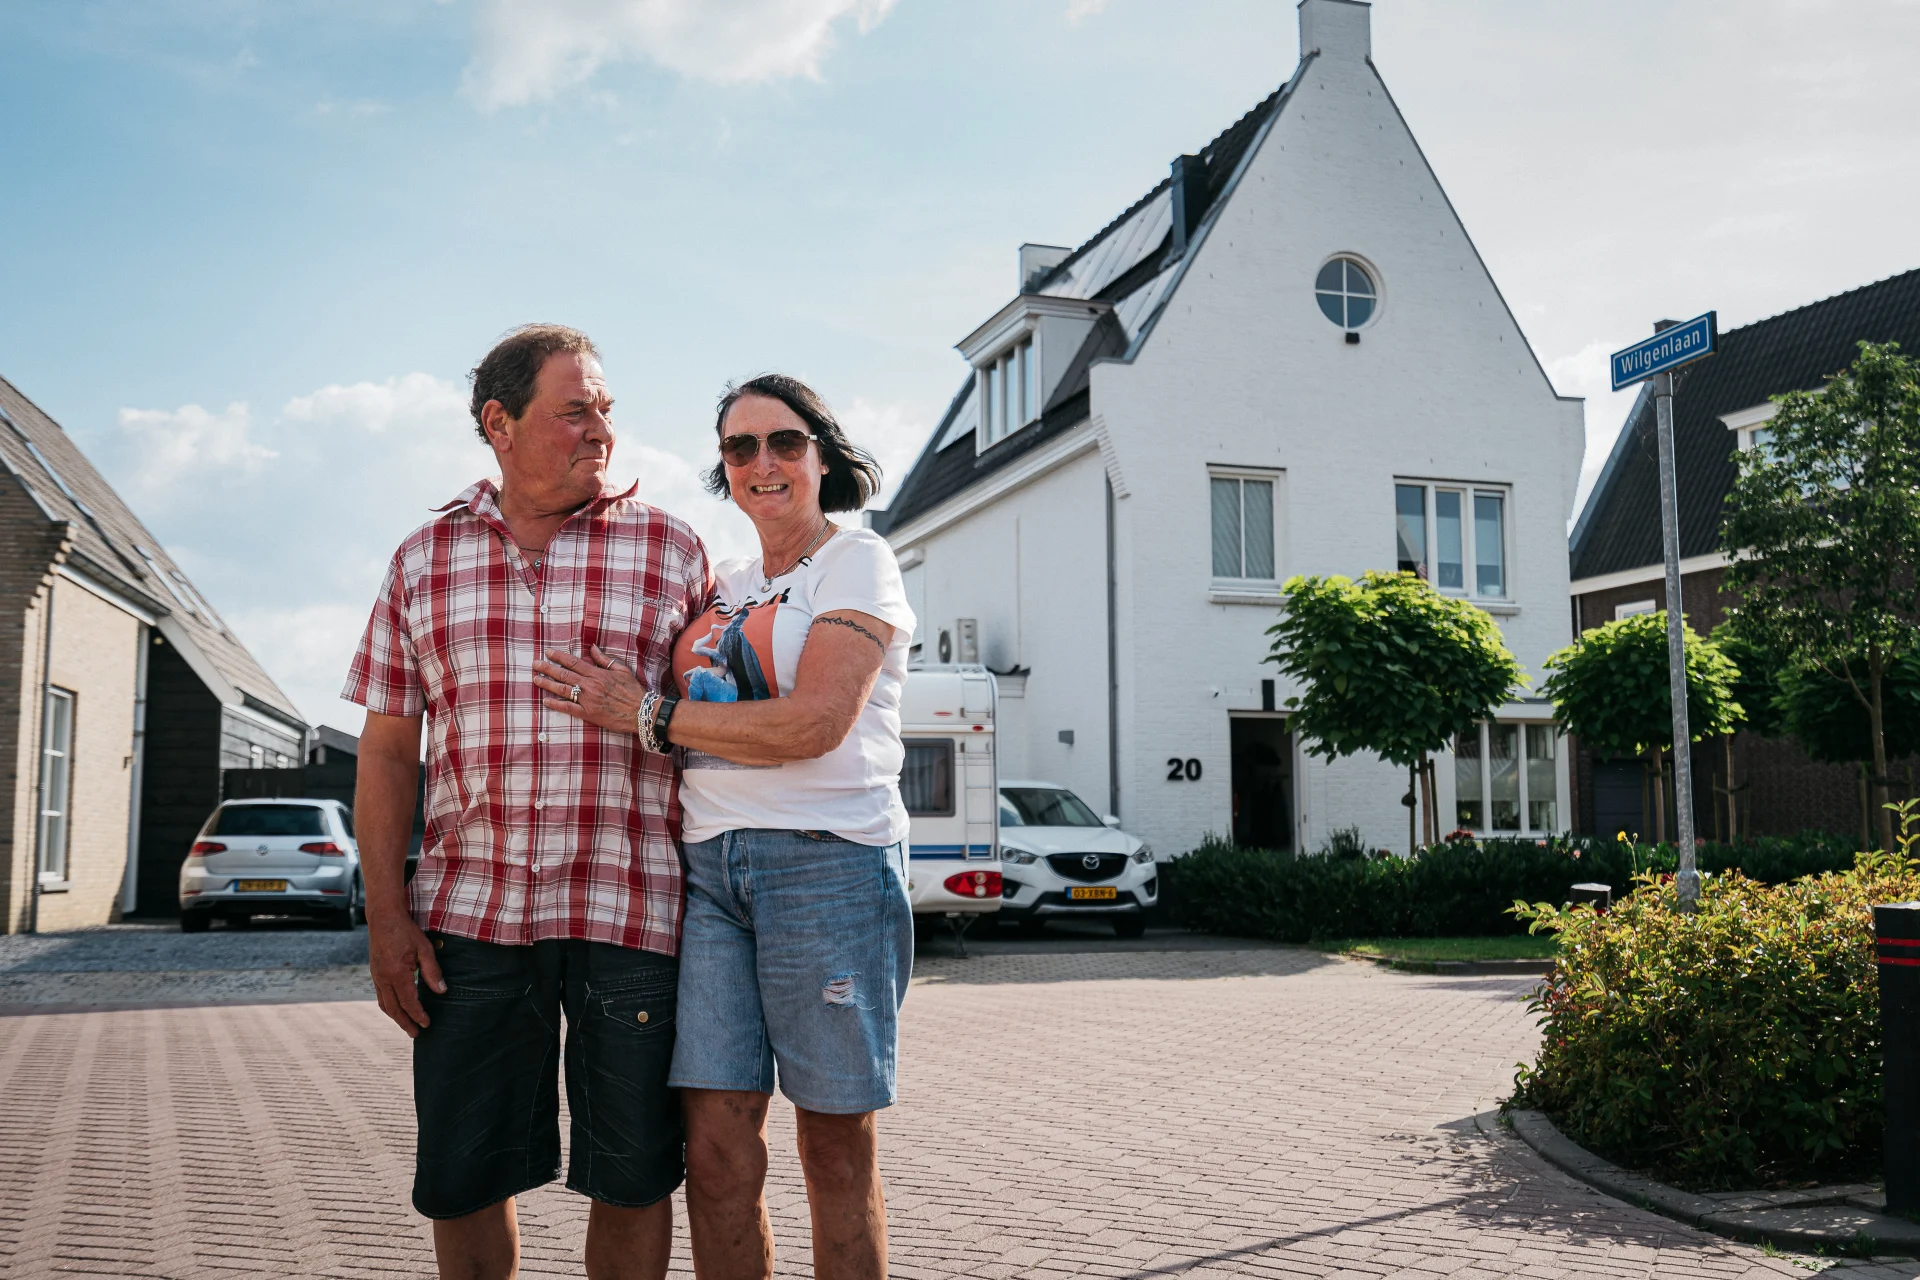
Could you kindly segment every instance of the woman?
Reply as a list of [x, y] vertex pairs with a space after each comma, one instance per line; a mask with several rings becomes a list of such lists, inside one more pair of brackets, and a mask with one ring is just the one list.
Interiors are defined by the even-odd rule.
[[648, 692], [595, 648], [586, 659], [559, 653], [536, 668], [549, 705], [612, 729], [640, 732], [644, 746], [685, 748], [682, 796], [688, 899], [682, 942], [676, 1049], [670, 1084], [682, 1089], [687, 1123], [688, 1206], [696, 1266], [703, 1277], [772, 1276], [772, 1245], [764, 1198], [767, 1111], [775, 1081], [796, 1106], [799, 1152], [808, 1190], [816, 1276], [881, 1280], [886, 1274], [886, 1236], [874, 1113], [893, 1102], [898, 1010], [910, 976], [913, 928], [903, 860], [907, 818], [897, 785], [903, 757], [898, 708], [914, 620], [891, 548], [870, 530], [836, 527], [825, 513], [859, 510], [878, 488], [878, 465], [849, 441], [820, 397], [797, 379], [769, 374], [727, 389], [715, 419], [721, 458], [707, 478], [710, 491], [734, 501], [756, 526], [762, 555], [717, 565], [714, 604], [675, 644], [675, 689]]

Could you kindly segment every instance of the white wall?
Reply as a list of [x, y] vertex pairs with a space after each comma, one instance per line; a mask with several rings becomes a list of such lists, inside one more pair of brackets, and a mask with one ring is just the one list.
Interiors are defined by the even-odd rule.
[[[1093, 411], [1104, 418], [1127, 490], [1116, 511], [1122, 557], [1122, 810], [1128, 825], [1170, 854], [1229, 823], [1228, 711], [1258, 708], [1272, 608], [1210, 603], [1208, 463], [1285, 469], [1279, 577], [1394, 568], [1393, 482], [1398, 475], [1512, 485], [1509, 573], [1519, 612], [1496, 620], [1530, 676], [1569, 636], [1565, 530], [1582, 450], [1581, 404], [1557, 399], [1369, 64], [1325, 43], [1212, 227], [1135, 361], [1093, 368]], [[1310, 763], [1296, 760], [1296, 787], [1309, 849], [1335, 828], [1359, 823], [1370, 845], [1405, 846], [1405, 772], [1368, 759]], [[1313, 278], [1329, 256], [1346, 251], [1376, 266], [1383, 300], [1357, 346], [1318, 311]], [[1201, 783], [1166, 782], [1166, 756], [1199, 756], [1207, 766]]]
[[[1105, 480], [1099, 454], [1089, 446], [1043, 476], [985, 508], [922, 537], [910, 525], [892, 535], [896, 551], [918, 546], [926, 556], [919, 570], [927, 610], [922, 622], [922, 659], [937, 662], [937, 634], [963, 616], [979, 620], [981, 660], [992, 668], [1031, 667], [1024, 698], [1004, 700], [997, 736], [1003, 777], [1029, 777], [1066, 784], [1099, 810], [1108, 801]], [[1072, 747], [1057, 741], [1063, 728], [1075, 732]]]

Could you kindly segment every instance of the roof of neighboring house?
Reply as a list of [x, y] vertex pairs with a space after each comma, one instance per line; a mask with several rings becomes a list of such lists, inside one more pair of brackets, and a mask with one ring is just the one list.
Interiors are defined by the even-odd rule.
[[184, 641], [240, 695], [243, 703], [301, 730], [306, 727], [301, 714], [151, 534], [62, 429], [11, 383], [0, 377], [0, 469], [10, 472], [51, 520], [69, 524], [72, 549], [66, 563], [72, 569], [107, 586], [167, 622], [176, 643]]
[[[1170, 174], [1062, 261], [1023, 286], [1027, 294], [1107, 303], [1111, 306], [1070, 361], [1038, 421], [977, 452], [974, 428], [978, 420], [973, 377], [970, 373], [886, 511], [871, 511], [872, 527], [884, 534], [943, 503], [1087, 420], [1089, 409], [1089, 370], [1095, 359], [1124, 356], [1148, 331], [1197, 236], [1176, 247], [1174, 232], [1174, 180]], [[1216, 207], [1262, 127], [1277, 114], [1293, 81], [1289, 80], [1185, 162], [1186, 226], [1194, 230]]]
[[[1721, 421], [1721, 416], [1760, 406], [1774, 396], [1793, 390], [1814, 390], [1853, 363], [1859, 341], [1896, 342], [1908, 354], [1920, 354], [1920, 270], [1913, 270], [1720, 334], [1716, 354], [1676, 373], [1674, 397], [1675, 469], [1679, 486], [1680, 555], [1685, 558], [1718, 552], [1724, 503], [1736, 479], [1736, 434]], [[1655, 565], [1663, 560], [1654, 402], [1643, 389], [1576, 524], [1571, 539], [1571, 578], [1576, 580]]]

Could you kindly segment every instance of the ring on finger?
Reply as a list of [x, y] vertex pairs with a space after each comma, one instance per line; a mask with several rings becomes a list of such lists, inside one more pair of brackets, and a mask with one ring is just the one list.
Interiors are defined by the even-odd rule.
[[581, 686], [575, 684], [572, 685], [568, 696], [570, 702], [577, 704], [579, 703], [581, 691]]

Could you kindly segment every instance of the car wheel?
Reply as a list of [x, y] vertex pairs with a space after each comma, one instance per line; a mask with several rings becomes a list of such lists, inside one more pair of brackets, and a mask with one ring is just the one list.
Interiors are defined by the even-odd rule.
[[354, 924], [364, 925], [367, 921], [363, 887], [359, 876], [356, 872], [351, 891], [351, 896], [350, 918]]
[[1116, 937], [1123, 939], [1137, 939], [1143, 937], [1146, 927], [1146, 921], [1143, 915], [1129, 914], [1113, 917], [1112, 924]]
[[211, 923], [209, 914], [202, 911], [183, 912], [180, 918], [179, 925], [181, 933], [202, 933], [209, 930]]

